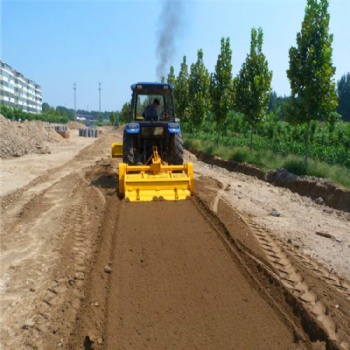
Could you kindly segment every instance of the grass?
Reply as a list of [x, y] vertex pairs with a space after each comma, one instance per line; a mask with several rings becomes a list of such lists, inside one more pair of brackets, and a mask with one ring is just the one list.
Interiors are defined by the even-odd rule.
[[273, 170], [283, 168], [296, 175], [303, 175], [314, 176], [319, 178], [330, 179], [336, 184], [346, 188], [350, 190], [350, 169], [344, 166], [338, 165], [330, 165], [324, 162], [314, 160], [309, 157], [307, 170], [304, 165], [304, 157], [295, 155], [291, 155], [283, 156], [264, 149], [258, 150], [253, 149], [251, 152], [248, 146], [244, 146], [228, 147], [219, 145], [218, 148], [214, 142], [198, 140], [189, 138], [184, 138], [184, 148], [192, 148], [213, 156], [217, 156], [225, 160], [228, 160], [251, 164], [256, 166], [263, 171]]

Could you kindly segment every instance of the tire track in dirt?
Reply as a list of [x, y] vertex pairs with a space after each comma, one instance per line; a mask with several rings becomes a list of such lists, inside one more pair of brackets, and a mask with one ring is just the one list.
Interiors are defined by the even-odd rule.
[[3, 214], [3, 226], [13, 225], [13, 221], [17, 218], [19, 218], [26, 207], [31, 205], [31, 202], [35, 202], [40, 199], [41, 194], [48, 188], [70, 174], [92, 165], [105, 154], [106, 156], [106, 149], [108, 150], [110, 142], [116, 138], [112, 134], [106, 135], [106, 137], [96, 140], [94, 144], [90, 145], [85, 148], [71, 160], [61, 165], [48, 170], [45, 175], [39, 176], [23, 187], [5, 196], [1, 197], [1, 211]]
[[[274, 274], [281, 282], [284, 287], [292, 292], [301, 302], [303, 307], [311, 313], [327, 334], [325, 340], [329, 339], [343, 349], [350, 349], [349, 318], [345, 310], [350, 308], [349, 298], [350, 294], [349, 282], [342, 279], [338, 276], [308, 257], [278, 241], [268, 232], [248, 217], [241, 217], [244, 221], [251, 229], [257, 239], [273, 269], [270, 273]], [[313, 288], [314, 282], [310, 277], [310, 272], [315, 273], [325, 283], [332, 286], [338, 294], [338, 298], [334, 299], [331, 306], [324, 298], [325, 291], [323, 288], [322, 293]], [[222, 200], [229, 206], [229, 202], [225, 197], [225, 189], [215, 189], [211, 187], [210, 189], [217, 193], [211, 202], [210, 208], [217, 214], [219, 206], [219, 201]], [[307, 270], [302, 270], [297, 262], [301, 263], [305, 266]], [[334, 300], [340, 300], [342, 305], [341, 306]]]
[[[16, 334], [15, 338], [7, 341], [8, 348], [30, 348], [45, 347], [51, 344], [51, 338], [56, 340], [59, 333], [55, 328], [57, 314], [67, 311], [71, 315], [65, 319], [68, 323], [73, 321], [80, 306], [80, 300], [83, 295], [85, 274], [89, 265], [98, 219], [92, 226], [90, 218], [93, 211], [89, 208], [91, 201], [95, 196], [95, 203], [101, 202], [97, 193], [87, 186], [77, 174], [72, 174], [45, 190], [40, 196], [41, 200], [35, 203], [31, 201], [21, 216], [21, 221], [8, 233], [9, 239], [15, 235], [18, 241], [8, 244], [9, 256], [5, 253], [2, 259], [4, 269], [14, 270], [9, 279], [9, 287], [3, 291], [3, 305], [10, 303], [3, 311], [3, 318], [9, 320], [9, 315], [13, 309], [26, 309], [19, 319], [14, 320], [16, 324], [7, 322], [3, 329], [4, 334]], [[24, 242], [28, 241], [26, 235], [29, 231], [33, 238], [32, 247], [21, 248], [21, 235]], [[7, 299], [12, 290], [16, 290], [16, 298], [12, 303]], [[62, 202], [70, 202], [69, 209], [63, 212]], [[38, 247], [36, 243], [43, 239], [44, 234], [46, 243]], [[32, 250], [36, 251], [37, 260], [31, 260]], [[62, 339], [67, 339], [67, 334], [62, 334]], [[59, 262], [64, 259], [64, 266]], [[16, 244], [18, 248], [14, 248], [12, 244]], [[52, 347], [57, 347], [57, 342]], [[11, 265], [6, 264], [7, 260]]]
[[89, 275], [98, 237], [98, 230], [104, 211], [105, 198], [99, 189], [95, 188], [83, 176], [92, 168], [80, 169], [86, 165], [93, 164], [97, 154], [104, 153], [111, 136], [106, 138], [87, 148], [74, 158], [74, 163], [68, 163], [51, 170], [48, 174], [37, 179], [18, 191], [2, 198], [4, 229], [2, 233], [1, 278], [3, 282], [0, 286], [1, 300], [1, 344], [4, 349], [27, 349], [66, 347], [80, 303], [84, 298], [86, 276]]
[[[67, 265], [64, 272], [61, 267], [60, 275], [65, 277], [59, 279], [55, 279], [50, 287], [46, 289], [42, 298], [42, 303], [37, 306], [36, 313], [41, 317], [28, 335], [28, 339], [31, 339], [32, 347], [43, 346], [62, 347], [69, 337], [69, 333], [61, 327], [61, 323], [62, 317], [57, 317], [60, 313], [65, 313], [64, 319], [66, 323], [73, 322], [80, 307], [81, 300], [84, 298], [85, 283], [86, 275], [88, 274], [96, 238], [96, 227], [93, 227], [91, 218], [91, 211], [86, 204], [91, 198], [91, 188], [81, 184], [83, 188], [76, 197], [76, 202], [71, 206], [71, 210], [64, 221], [62, 232], [66, 237], [64, 245], [61, 250], [62, 257]], [[49, 332], [54, 335], [48, 337]]]
[[110, 277], [111, 263], [115, 257], [112, 248], [115, 244], [116, 237], [115, 232], [118, 222], [120, 201], [116, 195], [116, 191], [118, 179], [116, 173], [117, 161], [112, 160], [108, 162], [102, 161], [89, 171], [85, 180], [92, 184], [94, 189], [103, 194], [106, 201], [105, 208], [99, 229], [98, 241], [95, 248], [94, 258], [90, 273], [85, 281], [86, 298], [84, 300], [78, 313], [76, 325], [72, 331], [67, 349], [77, 349], [81, 348], [90, 349], [95, 349], [96, 346], [101, 346], [104, 350], [104, 331], [107, 308], [107, 299], [110, 281]]
[[[285, 287], [291, 289], [294, 294], [301, 300], [305, 308], [312, 312], [312, 313], [321, 324], [326, 331], [330, 339], [334, 340], [338, 344], [345, 349], [350, 349], [350, 344], [349, 325], [347, 319], [343, 317], [342, 310], [346, 309], [345, 305], [350, 306], [349, 300], [350, 292], [347, 281], [343, 281], [337, 276], [318, 264], [299, 253], [295, 253], [292, 255], [277, 242], [273, 238], [270, 234], [259, 229], [256, 236], [264, 249], [268, 258], [278, 272], [281, 279]], [[308, 278], [310, 273], [315, 272], [318, 277], [324, 282], [333, 287], [336, 292], [340, 294], [339, 298], [345, 297], [343, 301], [341, 311], [339, 307], [334, 298], [332, 305], [323, 301], [323, 295], [318, 292], [313, 286], [313, 281]], [[307, 267], [308, 273], [306, 274], [299, 268], [299, 264], [292, 262], [296, 259]]]

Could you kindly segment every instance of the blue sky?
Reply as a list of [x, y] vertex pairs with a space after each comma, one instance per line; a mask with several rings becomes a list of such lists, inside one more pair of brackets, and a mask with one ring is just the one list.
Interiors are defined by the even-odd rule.
[[[288, 52], [290, 47], [296, 45], [296, 34], [300, 31], [307, 0], [117, 0], [62, 0], [58, 1], [44, 0], [1, 0], [1, 59], [30, 79], [42, 86], [43, 101], [55, 107], [59, 105], [74, 109], [74, 96], [73, 83], [76, 83], [76, 109], [99, 110], [99, 82], [101, 82], [101, 111], [120, 110], [123, 104], [129, 101], [131, 94], [130, 85], [139, 81], [159, 81], [157, 70], [161, 55], [157, 49], [161, 33], [170, 34], [169, 27], [174, 28], [167, 45], [161, 48], [172, 48], [165, 66], [164, 76], [168, 74], [171, 64], [175, 69], [175, 75], [179, 70], [184, 55], [189, 66], [197, 61], [197, 50], [202, 49], [204, 54], [204, 62], [209, 71], [213, 73], [220, 50], [221, 37], [230, 37], [232, 53], [233, 76], [237, 75], [249, 50], [251, 29], [261, 27], [264, 34], [263, 51], [273, 72], [272, 88], [279, 95], [290, 95], [290, 87], [286, 74], [289, 62]], [[335, 81], [350, 71], [350, 0], [330, 0], [330, 32], [334, 35], [333, 48], [333, 63], [336, 68]], [[171, 17], [164, 15], [163, 10], [166, 5], [171, 5], [175, 14]]]

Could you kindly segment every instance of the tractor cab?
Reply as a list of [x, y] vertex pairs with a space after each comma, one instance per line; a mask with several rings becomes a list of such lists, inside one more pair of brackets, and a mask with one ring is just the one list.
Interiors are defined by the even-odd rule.
[[[162, 83], [137, 83], [131, 85], [132, 95], [130, 117], [130, 122], [126, 124], [123, 136], [123, 162], [130, 165], [150, 164], [154, 147], [157, 147], [157, 151], [162, 160], [168, 164], [173, 165], [183, 165], [183, 153], [182, 136], [180, 126], [175, 117], [173, 93], [174, 87], [172, 84]], [[152, 118], [148, 119], [144, 112], [148, 108], [152, 109], [152, 103], [157, 100], [157, 105], [153, 112]]]
[[[132, 93], [131, 110], [131, 121], [136, 121], [141, 122], [145, 121], [152, 122], [158, 121], [167, 122], [175, 122], [175, 116], [173, 94], [174, 87], [172, 84], [162, 83], [138, 83], [131, 86]], [[159, 102], [155, 117], [148, 119], [144, 113], [148, 106], [152, 106], [154, 101]]]

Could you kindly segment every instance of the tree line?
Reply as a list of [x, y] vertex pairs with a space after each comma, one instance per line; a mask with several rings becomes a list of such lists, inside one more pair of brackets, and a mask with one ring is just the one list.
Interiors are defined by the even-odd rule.
[[[236, 77], [232, 73], [232, 52], [229, 38], [221, 38], [221, 46], [214, 72], [210, 73], [204, 63], [204, 54], [202, 49], [197, 50], [197, 61], [189, 66], [184, 55], [177, 77], [173, 66], [171, 66], [167, 77], [161, 80], [175, 85], [175, 111], [182, 124], [182, 129], [195, 135], [204, 130], [215, 131], [216, 143], [220, 144], [223, 135], [227, 135], [227, 130], [249, 129], [249, 146], [253, 147], [253, 134], [264, 131], [268, 135], [277, 135], [280, 129], [291, 129], [286, 126], [282, 128], [272, 125], [282, 121], [291, 125], [299, 125], [304, 133], [305, 147], [305, 166], [307, 166], [309, 143], [314, 138], [315, 122], [320, 121], [327, 123], [330, 134], [334, 136], [335, 125], [343, 121], [350, 122], [350, 73], [344, 74], [336, 84], [334, 80], [335, 68], [332, 62], [332, 49], [333, 35], [329, 33], [330, 16], [328, 12], [329, 0], [308, 0], [300, 32], [296, 36], [296, 45], [289, 49], [289, 67], [286, 73], [290, 83], [291, 95], [280, 97], [270, 88], [273, 72], [269, 69], [268, 62], [263, 52], [263, 28], [252, 28], [251, 35], [250, 49]], [[1, 106], [0, 112], [11, 119], [38, 119], [53, 122], [67, 122], [75, 117], [75, 111], [61, 106], [54, 108], [44, 102], [42, 115], [32, 115], [16, 109], [8, 111], [6, 106]], [[115, 121], [128, 122], [130, 115], [130, 102], [126, 102], [120, 111], [99, 113], [95, 111], [78, 110], [76, 114], [98, 115], [100, 121], [109, 118], [114, 126]], [[343, 137], [337, 137], [342, 143]]]
[[[337, 84], [334, 80], [335, 68], [332, 62], [332, 49], [333, 35], [329, 33], [329, 0], [308, 0], [300, 32], [296, 36], [296, 45], [289, 49], [289, 68], [286, 73], [290, 83], [291, 93], [290, 97], [280, 97], [270, 88], [273, 72], [269, 69], [268, 62], [263, 52], [263, 30], [259, 28], [252, 28], [251, 35], [250, 50], [237, 75], [232, 77], [232, 52], [229, 38], [221, 38], [221, 47], [213, 73], [209, 73], [204, 63], [204, 54], [201, 48], [197, 53], [197, 61], [189, 66], [185, 55], [180, 66], [179, 75], [175, 75], [173, 66], [171, 66], [167, 78], [162, 78], [175, 86], [175, 111], [181, 121], [183, 130], [196, 134], [202, 130], [204, 122], [211, 122], [210, 130], [215, 130], [217, 145], [234, 119], [233, 115], [242, 115], [245, 123], [250, 126], [250, 147], [252, 147], [254, 133], [265, 123], [272, 120], [277, 121], [282, 120], [293, 125], [303, 125], [305, 145], [305, 167], [307, 165], [309, 141], [314, 121], [325, 121], [332, 128], [339, 121], [350, 121], [350, 73], [343, 76]], [[120, 113], [121, 120], [129, 120], [130, 103], [125, 103]]]
[[65, 112], [62, 113], [58, 108], [51, 107], [46, 104], [48, 107], [47, 109], [43, 109], [42, 113], [31, 113], [24, 111], [20, 108], [13, 108], [6, 105], [0, 105], [0, 112], [5, 118], [16, 121], [21, 121], [30, 120], [28, 121], [37, 120], [52, 123], [57, 123], [64, 124], [68, 123], [70, 119], [68, 117], [67, 113]]
[[38, 120], [46, 122], [55, 123], [65, 124], [71, 121], [76, 121], [76, 115], [81, 115], [94, 117], [95, 116], [99, 117], [97, 123], [101, 125], [103, 124], [103, 120], [109, 120], [112, 126], [117, 122], [119, 111], [113, 112], [106, 111], [100, 113], [96, 111], [78, 110], [75, 113], [74, 109], [71, 109], [61, 106], [54, 107], [49, 105], [48, 103], [44, 102], [42, 105], [42, 113], [35, 114], [23, 111], [21, 108], [13, 108], [6, 105], [0, 105], [0, 113], [6, 118], [11, 120], [22, 121], [28, 120], [30, 121], [34, 120]]

